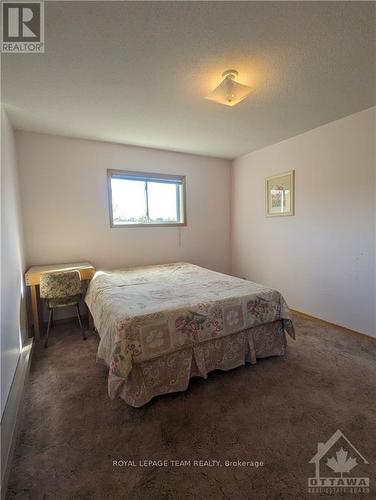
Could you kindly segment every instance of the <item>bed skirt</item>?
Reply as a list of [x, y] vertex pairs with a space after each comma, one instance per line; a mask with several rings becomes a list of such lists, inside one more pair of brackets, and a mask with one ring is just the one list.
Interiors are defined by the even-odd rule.
[[248, 363], [255, 364], [257, 359], [272, 356], [283, 356], [286, 348], [286, 338], [282, 319], [274, 322], [256, 326], [221, 338], [208, 340], [197, 345], [158, 357], [154, 359], [138, 363], [134, 362], [132, 369], [117, 395], [134, 407], [139, 407], [147, 403], [155, 396], [174, 392], [185, 391], [189, 385], [190, 378], [196, 376], [207, 378], [208, 373], [217, 369], [226, 371]]

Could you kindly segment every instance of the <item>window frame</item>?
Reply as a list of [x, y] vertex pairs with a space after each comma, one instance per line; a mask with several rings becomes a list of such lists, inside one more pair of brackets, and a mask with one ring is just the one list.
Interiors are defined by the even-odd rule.
[[[148, 227], [180, 227], [187, 226], [186, 195], [186, 176], [182, 175], [166, 174], [161, 174], [157, 172], [149, 172], [133, 171], [113, 169], [107, 169], [107, 177], [108, 199], [109, 206], [110, 228], [132, 228], [139, 227], [143, 228]], [[182, 218], [182, 222], [146, 223], [115, 224], [113, 218], [112, 191], [111, 181], [114, 176], [119, 177], [124, 176], [124, 178], [141, 177], [145, 177], [145, 181], [156, 182], [164, 179], [180, 181], [181, 185], [180, 213]]]

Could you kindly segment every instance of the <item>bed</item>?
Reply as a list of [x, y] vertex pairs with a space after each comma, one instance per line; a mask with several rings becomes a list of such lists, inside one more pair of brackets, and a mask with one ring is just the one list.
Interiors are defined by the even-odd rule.
[[295, 338], [293, 323], [286, 302], [278, 291], [238, 278], [219, 273], [188, 263], [175, 263], [163, 265], [147, 266], [111, 271], [98, 271], [90, 282], [85, 299], [100, 338], [97, 357], [109, 366], [108, 391], [111, 398], [120, 397], [133, 407], [140, 407], [157, 395], [186, 390], [191, 377], [198, 376], [206, 378], [208, 373], [216, 369], [229, 370], [249, 362], [254, 364], [258, 358], [284, 355], [286, 346], [286, 333]]

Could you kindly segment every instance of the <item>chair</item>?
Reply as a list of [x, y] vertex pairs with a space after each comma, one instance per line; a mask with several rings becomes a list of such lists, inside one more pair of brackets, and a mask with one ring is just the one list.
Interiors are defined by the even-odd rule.
[[83, 335], [83, 339], [86, 340], [79, 309], [79, 302], [82, 296], [81, 281], [79, 271], [75, 270], [73, 271], [53, 272], [47, 273], [49, 272], [42, 273], [40, 277], [40, 297], [46, 299], [47, 304], [49, 311], [48, 325], [44, 347], [48, 347], [48, 340], [51, 327], [53, 320], [53, 312], [55, 308], [59, 308], [71, 306], [75, 306], [77, 313], [79, 324]]

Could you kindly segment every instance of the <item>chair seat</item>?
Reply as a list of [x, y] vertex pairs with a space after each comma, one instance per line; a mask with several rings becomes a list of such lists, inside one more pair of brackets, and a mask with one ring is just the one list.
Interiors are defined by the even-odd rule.
[[70, 306], [74, 306], [80, 302], [81, 296], [80, 294], [72, 296], [63, 298], [59, 298], [49, 299], [47, 300], [49, 309], [54, 308]]

